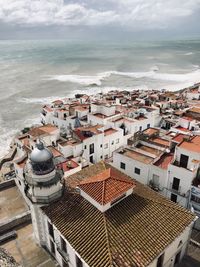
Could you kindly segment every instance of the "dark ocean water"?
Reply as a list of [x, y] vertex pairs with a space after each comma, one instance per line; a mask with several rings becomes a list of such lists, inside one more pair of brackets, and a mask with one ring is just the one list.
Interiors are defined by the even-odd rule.
[[111, 89], [124, 89], [153, 88], [157, 89], [166, 88], [172, 90], [178, 89], [194, 83], [200, 81], [200, 41], [186, 41], [129, 43], [125, 44], [113, 43], [75, 43], [68, 41], [49, 41], [0, 41], [0, 157], [6, 153], [11, 139], [15, 133], [25, 126], [39, 122], [39, 113], [42, 105], [60, 97], [64, 97], [73, 95], [78, 92], [83, 92], [92, 93], [100, 91], [107, 91]]

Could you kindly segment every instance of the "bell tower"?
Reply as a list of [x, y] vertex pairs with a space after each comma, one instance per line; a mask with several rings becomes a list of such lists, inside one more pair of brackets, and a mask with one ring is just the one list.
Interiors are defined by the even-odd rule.
[[25, 180], [24, 178], [25, 184], [24, 192], [28, 200], [31, 212], [33, 226], [36, 242], [40, 245], [45, 244], [45, 238], [43, 229], [44, 225], [43, 224], [42, 215], [40, 207], [47, 205], [54, 201], [58, 200], [62, 195], [63, 187], [61, 183], [62, 174], [55, 167], [54, 160], [52, 152], [48, 149], [44, 147], [43, 142], [39, 141], [34, 149], [31, 153], [24, 170]]

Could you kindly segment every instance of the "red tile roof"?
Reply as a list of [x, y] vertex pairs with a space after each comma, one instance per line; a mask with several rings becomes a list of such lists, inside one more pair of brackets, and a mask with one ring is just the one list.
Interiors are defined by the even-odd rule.
[[156, 138], [151, 140], [153, 141], [153, 142], [158, 144], [161, 145], [169, 147], [170, 145], [170, 141], [160, 138]]
[[178, 129], [178, 130], [186, 132], [190, 132], [191, 131], [186, 128], [180, 127], [182, 126], [177, 126], [176, 129]]
[[181, 143], [182, 142], [184, 138], [188, 137], [188, 135], [181, 134], [177, 134], [172, 140], [178, 143]]
[[151, 135], [155, 134], [159, 132], [159, 130], [154, 128], [149, 128], [143, 131], [143, 133], [147, 135]]
[[116, 199], [122, 195], [124, 193], [130, 189], [135, 187], [135, 183], [129, 179], [125, 178], [123, 175], [119, 175], [119, 173], [114, 171], [115, 170], [109, 168], [100, 173], [81, 182], [80, 183], [79, 188], [82, 190], [99, 203], [99, 204], [104, 205]]
[[69, 160], [58, 164], [57, 166], [58, 168], [64, 170], [62, 171], [66, 172], [70, 170], [78, 167], [79, 166], [77, 162], [76, 164], [76, 162], [72, 160]]
[[104, 136], [110, 135], [117, 132], [118, 131], [112, 128], [108, 128], [110, 129], [106, 129], [104, 132]]
[[162, 155], [160, 159], [154, 163], [154, 165], [159, 167], [163, 169], [167, 169], [169, 164], [172, 162], [174, 155], [173, 153], [169, 153], [171, 154], [166, 154]]
[[179, 147], [189, 151], [197, 152], [200, 153], [200, 136], [193, 136], [195, 137], [191, 138], [192, 139], [188, 141], [184, 141], [178, 145]]

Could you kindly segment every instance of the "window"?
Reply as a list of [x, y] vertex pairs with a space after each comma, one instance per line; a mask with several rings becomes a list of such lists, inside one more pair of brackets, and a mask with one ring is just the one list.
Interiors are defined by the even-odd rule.
[[125, 163], [121, 162], [120, 164], [120, 168], [125, 170], [126, 166]]
[[116, 144], [120, 143], [119, 142], [119, 138], [117, 139], [116, 140]]
[[107, 142], [104, 146], [105, 150], [106, 149], [108, 148], [108, 144]]
[[134, 172], [139, 175], [140, 175], [140, 169], [139, 168], [135, 168]]
[[153, 179], [152, 180], [154, 185], [159, 185], [159, 176], [155, 174], [153, 174]]
[[195, 195], [192, 194], [191, 197], [191, 201], [193, 201], [200, 204], [200, 198]]
[[67, 246], [65, 240], [61, 237], [60, 236], [61, 250], [64, 251], [66, 254], [67, 252]]
[[178, 191], [179, 189], [180, 179], [174, 177], [173, 180], [172, 189]]
[[180, 167], [187, 168], [188, 162], [189, 157], [183, 154], [181, 154], [180, 159]]
[[83, 267], [83, 264], [80, 258], [76, 255], [76, 267]]
[[52, 224], [49, 222], [48, 223], [48, 231], [50, 236], [54, 239], [54, 232]]
[[89, 149], [89, 153], [92, 154], [94, 153], [94, 143], [92, 144], [90, 144]]
[[101, 143], [100, 147], [102, 148], [103, 145]]
[[90, 156], [90, 163], [94, 163], [94, 161], [93, 156]]
[[150, 128], [150, 124], [147, 124], [147, 128]]
[[52, 240], [50, 240], [50, 249], [52, 254], [55, 254], [55, 246]]
[[103, 157], [101, 154], [100, 158], [102, 159]]
[[142, 131], [142, 126], [140, 126], [139, 129], [139, 131]]
[[114, 145], [114, 141], [113, 140], [111, 144]]
[[176, 255], [174, 264], [176, 265], [177, 264], [180, 262], [181, 252], [180, 250]]
[[157, 267], [162, 267], [163, 266], [164, 254], [164, 253], [161, 255], [160, 256], [158, 259], [157, 263]]
[[172, 193], [171, 196], [171, 201], [175, 202], [176, 204], [177, 202], [177, 195]]
[[87, 149], [87, 145], [86, 146], [85, 144], [84, 149]]

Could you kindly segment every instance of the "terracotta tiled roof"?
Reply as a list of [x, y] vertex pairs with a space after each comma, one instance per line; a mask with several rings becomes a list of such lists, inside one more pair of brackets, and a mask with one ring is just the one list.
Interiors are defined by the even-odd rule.
[[41, 135], [45, 135], [49, 134], [58, 129], [58, 128], [50, 124], [48, 124], [46, 125], [33, 128], [30, 130], [29, 130], [28, 134], [31, 136], [36, 137]]
[[189, 112], [200, 113], [200, 107], [194, 107], [188, 110]]
[[[147, 266], [164, 251], [166, 247], [174, 241], [196, 217], [193, 214], [145, 186], [136, 181], [136, 187], [133, 194], [129, 196], [105, 212], [103, 213], [96, 208], [88, 201], [78, 194], [73, 192], [65, 191], [63, 196], [60, 201], [51, 204], [42, 208], [44, 212], [55, 226], [62, 234], [81, 257], [90, 267], [118, 267]], [[108, 165], [101, 162], [72, 175], [69, 179], [74, 186], [82, 180], [86, 179], [87, 174], [98, 174], [110, 168], [128, 180], [128, 176]]]
[[159, 130], [154, 128], [149, 128], [143, 131], [143, 133], [147, 135], [151, 135], [150, 136], [154, 134], [159, 133]]
[[186, 150], [200, 153], [200, 136], [195, 136], [188, 141], [184, 141], [178, 145], [181, 148], [186, 149]]
[[170, 142], [169, 141], [162, 138], [155, 138], [151, 140], [153, 141], [153, 142], [160, 145], [164, 146], [168, 146], [166, 147], [170, 146]]
[[177, 134], [172, 140], [178, 143], [181, 143], [184, 139], [185, 138], [190, 137], [187, 135], [181, 134]]
[[104, 135], [107, 136], [117, 132], [118, 131], [112, 128], [108, 128], [110, 129], [107, 129], [104, 131]]
[[131, 180], [119, 175], [119, 173], [114, 171], [113, 169], [106, 169], [100, 173], [87, 179], [80, 182], [79, 188], [82, 190], [99, 203], [99, 204], [104, 205], [110, 202], [111, 202], [119, 197], [124, 193], [130, 189], [135, 187], [135, 183]]
[[154, 165], [159, 167], [163, 169], [167, 169], [169, 164], [172, 162], [174, 155], [173, 153], [168, 153], [170, 154], [163, 154], [159, 160], [154, 163]]
[[58, 164], [57, 165], [58, 168], [64, 170], [62, 171], [66, 172], [73, 169], [78, 167], [79, 166], [75, 161], [71, 160], [67, 160], [63, 162]]

